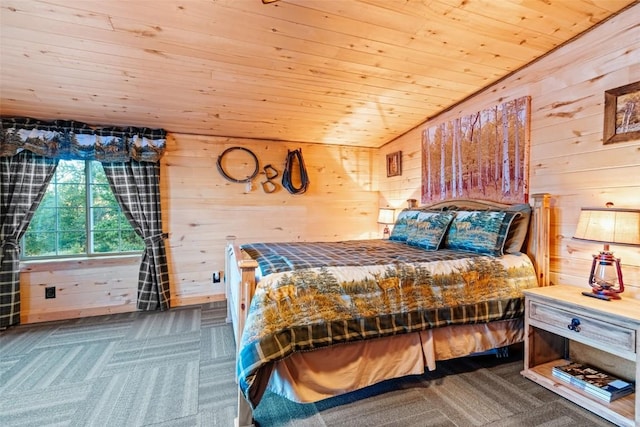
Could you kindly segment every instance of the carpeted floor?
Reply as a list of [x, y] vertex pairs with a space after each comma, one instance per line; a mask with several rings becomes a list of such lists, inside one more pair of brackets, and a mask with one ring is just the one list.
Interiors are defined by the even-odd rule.
[[[0, 426], [199, 426], [232, 427], [236, 409], [236, 385], [234, 379], [234, 344], [231, 326], [225, 323], [226, 311], [224, 302], [205, 305], [179, 308], [165, 312], [121, 314], [14, 327], [0, 333]], [[314, 404], [297, 404], [268, 393], [254, 414], [261, 427], [292, 426], [607, 426], [611, 424], [520, 376], [522, 364], [521, 354], [515, 349], [509, 358], [501, 359], [491, 356], [462, 359], [439, 364], [435, 373], [391, 381], [360, 391]]]

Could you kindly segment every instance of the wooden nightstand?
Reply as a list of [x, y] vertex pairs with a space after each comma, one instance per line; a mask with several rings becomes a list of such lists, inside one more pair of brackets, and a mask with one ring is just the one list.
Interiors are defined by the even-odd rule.
[[[524, 370], [520, 373], [527, 378], [618, 425], [627, 426], [640, 426], [640, 401], [637, 392], [608, 403], [592, 397], [583, 391], [553, 376], [551, 371], [554, 366], [567, 363], [570, 354], [575, 355], [571, 347], [593, 349], [596, 354], [605, 355], [607, 359], [589, 360], [590, 364], [605, 370], [606, 366], [629, 365], [631, 373], [627, 380], [635, 382], [640, 375], [637, 359], [640, 348], [640, 301], [628, 299], [605, 301], [580, 295], [584, 288], [569, 286], [550, 286], [526, 290], [525, 343]], [[579, 327], [569, 328], [575, 320], [579, 321]]]

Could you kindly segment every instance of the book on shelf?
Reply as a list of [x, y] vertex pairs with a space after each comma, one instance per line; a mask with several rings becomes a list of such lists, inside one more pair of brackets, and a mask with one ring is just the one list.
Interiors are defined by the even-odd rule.
[[591, 366], [578, 363], [571, 363], [557, 366], [552, 368], [552, 374], [556, 377], [573, 385], [583, 390], [596, 398], [609, 402], [634, 392], [634, 384], [598, 369]]

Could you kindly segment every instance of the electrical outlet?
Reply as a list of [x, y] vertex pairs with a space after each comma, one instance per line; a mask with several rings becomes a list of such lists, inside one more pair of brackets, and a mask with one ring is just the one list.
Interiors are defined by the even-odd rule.
[[213, 283], [220, 283], [221, 279], [221, 272], [217, 271], [213, 273], [212, 279]]
[[54, 287], [45, 287], [45, 299], [49, 299], [56, 298], [56, 288]]

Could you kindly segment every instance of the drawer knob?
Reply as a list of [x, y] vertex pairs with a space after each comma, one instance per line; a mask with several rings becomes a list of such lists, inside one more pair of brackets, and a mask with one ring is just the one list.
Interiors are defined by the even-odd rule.
[[568, 325], [568, 329], [572, 330], [576, 332], [580, 332], [580, 320], [576, 318], [572, 318], [571, 320], [571, 324]]

